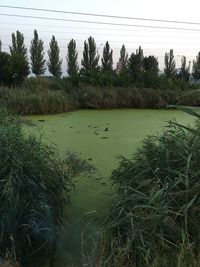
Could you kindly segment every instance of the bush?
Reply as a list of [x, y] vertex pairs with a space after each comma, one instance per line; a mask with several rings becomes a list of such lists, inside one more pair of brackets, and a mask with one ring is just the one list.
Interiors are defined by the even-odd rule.
[[63, 207], [70, 204], [69, 197], [69, 193], [71, 186], [71, 181], [65, 171], [65, 164], [59, 160], [56, 153], [53, 148], [43, 144], [40, 139], [37, 139], [33, 136], [28, 136], [24, 134], [17, 119], [0, 114], [0, 209], [0, 254], [6, 259], [9, 251], [10, 258], [15, 262], [19, 261], [22, 266], [39, 266], [52, 256], [57, 236], [58, 226], [63, 213]]
[[[200, 128], [199, 123], [195, 128], [191, 129], [180, 126], [176, 123], [170, 122], [166, 131], [162, 136], [150, 136], [144, 141], [142, 146], [131, 159], [121, 158], [120, 166], [112, 173], [112, 181], [117, 186], [118, 190], [117, 198], [113, 204], [107, 217], [103, 224], [103, 237], [97, 250], [97, 254], [104, 263], [102, 266], [121, 266], [116, 264], [116, 260], [123, 266], [152, 266], [156, 267], [173, 266], [200, 266], [200, 256], [199, 252], [200, 242], [199, 227], [200, 229], [200, 198], [199, 194], [200, 186], [199, 176], [200, 172], [199, 164], [200, 156]], [[99, 250], [103, 247], [99, 256]]]

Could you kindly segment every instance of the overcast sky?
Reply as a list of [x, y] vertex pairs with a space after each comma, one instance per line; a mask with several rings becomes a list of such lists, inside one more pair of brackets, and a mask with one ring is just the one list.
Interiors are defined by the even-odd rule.
[[[77, 41], [77, 46], [79, 53], [79, 62], [81, 58], [84, 40], [91, 35], [95, 38], [99, 53], [102, 54], [103, 45], [108, 39], [114, 52], [114, 56], [115, 64], [119, 56], [119, 52], [123, 43], [126, 47], [129, 54], [134, 51], [141, 45], [144, 51], [144, 55], [152, 54], [158, 57], [161, 69], [163, 66], [164, 53], [173, 47], [178, 68], [180, 64], [181, 55], [185, 55], [188, 61], [192, 61], [200, 50], [200, 31], [188, 31], [129, 27], [80, 23], [61, 21], [24, 18], [4, 16], [0, 15], [0, 35], [3, 45], [3, 50], [8, 51], [8, 46], [11, 42], [11, 32], [18, 30], [24, 33], [27, 46], [29, 47], [33, 34], [33, 30], [37, 29], [40, 37], [45, 42], [45, 50], [47, 50], [52, 34], [54, 34], [59, 42], [61, 53], [63, 60], [63, 69], [65, 69], [65, 59], [67, 48], [67, 44], [72, 37]], [[103, 0], [99, 1], [93, 0], [36, 0], [32, 1], [24, 0], [1, 0], [0, 5], [18, 6], [68, 11], [93, 13], [113, 15], [169, 20], [200, 22], [199, 13], [200, 1], [196, 0], [185, 1], [163, 0]], [[113, 19], [109, 18], [93, 17], [36, 11], [32, 11], [4, 8], [0, 7], [0, 14], [13, 14], [31, 16], [55, 18], [95, 21], [129, 24], [176, 27], [195, 29], [200, 29], [200, 25], [193, 25], [131, 20], [123, 19]]]

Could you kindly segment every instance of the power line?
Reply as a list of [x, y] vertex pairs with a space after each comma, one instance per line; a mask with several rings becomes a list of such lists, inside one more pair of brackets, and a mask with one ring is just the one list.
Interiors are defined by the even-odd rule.
[[[61, 31], [63, 32], [57, 31], [56, 30], [56, 34], [64, 34], [68, 35], [69, 34], [74, 35], [78, 34], [79, 35], [86, 35], [91, 36], [89, 35], [108, 36], [115, 36], [120, 37], [118, 36], [125, 37], [147, 37], [145, 38], [152, 37], [156, 37], [160, 38], [160, 36], [158, 35], [153, 35], [135, 34], [134, 35], [122, 34], [103, 33], [87, 32], [67, 32]], [[39, 32], [43, 33], [52, 33], [52, 29], [51, 31], [45, 30], [39, 30]], [[31, 29], [23, 29], [23, 32], [33, 32], [33, 30]], [[9, 30], [13, 31], [13, 27], [12, 29], [8, 28], [3, 28], [3, 30]], [[169, 35], [171, 36], [167, 36], [167, 38], [170, 37], [178, 37], [175, 35]], [[185, 35], [183, 35], [179, 37], [181, 38], [185, 38]], [[196, 36], [195, 34], [195, 38], [196, 40]], [[11, 36], [6, 36], [9, 37]], [[33, 26], [35, 26], [34, 24]]]
[[104, 14], [90, 13], [80, 12], [64, 11], [58, 10], [44, 9], [40, 8], [24, 7], [14, 6], [0, 5], [1, 9], [2, 8], [19, 9], [24, 10], [39, 11], [55, 13], [69, 14], [74, 15], [92, 16], [99, 17], [109, 18], [120, 19], [135, 20], [146, 21], [157, 22], [170, 23], [183, 24], [196, 25], [200, 25], [200, 23], [198, 22], [183, 21], [173, 20], [155, 19], [149, 18], [133, 17], [125, 16], [121, 16]]
[[1, 12], [0, 16], [18, 17], [23, 18], [40, 19], [45, 20], [62, 21], [80, 23], [95, 24], [104, 25], [121, 26], [126, 27], [130, 27], [149, 28], [164, 29], [175, 30], [192, 31], [199, 32], [200, 30], [200, 29], [188, 28], [171, 27], [163, 26], [142, 25], [131, 24], [117, 23], [106, 22], [94, 21], [80, 20], [70, 19], [58, 18], [54, 18], [38, 16], [16, 15], [18, 14], [2, 14]]
[[[69, 28], [78, 29], [83, 29], [94, 30], [113, 31], [118, 31], [137, 32], [141, 30], [137, 29], [131, 29], [109, 28], [85, 27], [70, 26], [68, 25], [67, 27]], [[15, 23], [1, 22], [1, 25], [19, 25], [25, 27], [33, 26], [35, 27], [36, 25], [34, 24], [27, 23], [25, 24], [19, 23]], [[53, 28], [51, 27], [58, 28], [67, 28], [65, 27], [67, 26], [58, 25], [40, 24], [38, 24], [37, 23], [37, 27], [47, 27]], [[163, 33], [163, 28], [162, 31], [161, 31], [154, 29], [146, 29], [142, 30], [149, 33], [154, 32], [159, 33]], [[187, 34], [193, 34], [189, 32], [188, 32]], [[180, 35], [180, 32], [176, 32], [176, 34], [179, 33]]]

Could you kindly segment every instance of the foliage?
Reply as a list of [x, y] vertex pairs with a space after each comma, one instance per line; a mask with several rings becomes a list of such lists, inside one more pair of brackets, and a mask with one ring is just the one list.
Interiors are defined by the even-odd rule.
[[149, 72], [155, 75], [159, 74], [158, 73], [158, 59], [156, 57], [152, 56], [147, 56], [149, 57], [144, 57], [143, 60], [143, 64], [144, 70], [145, 72]]
[[8, 53], [4, 52], [0, 52], [0, 84], [7, 85], [9, 85], [11, 83], [12, 79], [11, 71], [10, 60], [10, 55]]
[[47, 63], [48, 68], [49, 72], [53, 75], [54, 78], [60, 78], [62, 73], [61, 69], [62, 61], [59, 56], [60, 50], [57, 42], [54, 35], [52, 37], [51, 41], [49, 45], [50, 47], [48, 51], [49, 61]]
[[22, 33], [18, 31], [16, 33], [12, 33], [12, 46], [10, 46], [10, 52], [11, 56], [10, 59], [11, 69], [11, 73], [12, 79], [14, 84], [19, 84], [28, 76], [29, 72], [28, 52], [26, 47], [25, 46], [24, 41], [24, 37]]
[[[199, 250], [200, 240], [199, 231], [200, 223], [199, 212], [200, 205], [199, 186], [200, 130], [199, 122], [194, 128], [190, 128], [179, 125], [175, 122], [169, 122], [167, 130], [160, 136], [151, 136], [146, 139], [133, 157], [129, 159], [122, 157], [120, 165], [112, 174], [112, 180], [118, 189], [118, 194], [103, 225], [105, 230], [104, 237], [108, 240], [104, 242], [103, 260], [107, 263], [103, 266], [116, 266], [114, 262], [121, 252], [122, 256], [123, 266], [191, 266], [199, 267], [200, 259]], [[200, 114], [195, 111], [188, 109], [183, 109], [200, 119]]]
[[182, 56], [181, 61], [181, 74], [180, 72], [181, 76], [181, 79], [185, 81], [189, 81], [189, 74], [190, 76], [189, 70], [189, 66], [186, 66], [186, 57], [184, 56]]
[[102, 65], [102, 70], [105, 72], [112, 72], [113, 68], [113, 50], [110, 49], [110, 44], [109, 46], [108, 40], [105, 45], [103, 50]]
[[198, 80], [199, 78], [200, 80], [200, 52], [199, 52], [196, 58], [196, 62], [194, 59], [193, 64], [193, 70], [192, 74], [194, 78]]
[[15, 53], [14, 53], [11, 55], [8, 54], [4, 52], [0, 52], [0, 84], [5, 85], [14, 85], [12, 84], [18, 85], [24, 80], [29, 73], [29, 67], [25, 58], [19, 54]]
[[86, 75], [86, 76], [91, 73], [95, 73], [97, 71], [98, 67], [99, 56], [98, 53], [96, 46], [95, 39], [90, 36], [88, 39], [88, 41], [85, 41], [84, 44], [83, 58], [81, 62], [83, 68], [82, 69], [82, 73]]
[[31, 68], [33, 73], [37, 76], [43, 74], [44, 74], [46, 68], [45, 67], [44, 51], [43, 42], [38, 36], [37, 30], [34, 30], [34, 37], [32, 41], [31, 42], [30, 52], [31, 56], [30, 58], [31, 60]]
[[21, 55], [16, 53], [12, 53], [10, 59], [10, 63], [11, 73], [13, 84], [18, 85], [22, 83], [25, 79], [29, 73], [29, 66], [27, 60]]
[[25, 59], [27, 60], [28, 52], [26, 47], [25, 46], [24, 41], [24, 37], [22, 33], [18, 31], [17, 30], [15, 35], [15, 33], [12, 33], [12, 46], [10, 46], [10, 51], [11, 55], [16, 54], [20, 55]]
[[165, 53], [165, 63], [164, 61], [165, 65], [164, 72], [167, 78], [171, 78], [175, 76], [176, 66], [173, 52], [173, 48], [172, 50], [171, 48], [169, 53]]
[[136, 52], [136, 54], [132, 53], [129, 59], [128, 60], [127, 67], [128, 65], [128, 70], [130, 74], [133, 78], [133, 80], [137, 80], [138, 76], [143, 72], [143, 51], [140, 46], [139, 48]]
[[126, 71], [128, 59], [128, 53], [126, 51], [125, 45], [123, 44], [121, 49], [120, 52], [120, 56], [119, 61], [121, 65], [121, 72], [122, 72]]
[[76, 42], [73, 38], [69, 43], [68, 45], [67, 60], [67, 71], [69, 76], [73, 82], [76, 82], [78, 78], [78, 68], [79, 70], [78, 61], [78, 53], [76, 47]]
[[0, 220], [0, 233], [1, 237], [0, 244], [0, 253], [5, 259], [8, 250], [14, 260], [20, 262], [22, 266], [39, 266], [51, 257], [55, 245], [57, 234], [57, 227], [62, 215], [63, 206], [69, 203], [69, 193], [71, 186], [70, 178], [65, 174], [65, 166], [58, 158], [56, 153], [53, 148], [43, 144], [40, 139], [37, 139], [33, 136], [27, 136], [22, 130], [18, 120], [1, 114], [0, 117], [0, 165], [0, 203], [1, 201], [0, 211], [1, 215]]

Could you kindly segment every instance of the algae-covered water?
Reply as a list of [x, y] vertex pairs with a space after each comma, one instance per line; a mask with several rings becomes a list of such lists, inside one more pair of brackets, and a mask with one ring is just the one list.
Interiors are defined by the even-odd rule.
[[[193, 121], [190, 116], [182, 112], [174, 110], [132, 110], [105, 110], [101, 111], [93, 110], [81, 110], [69, 113], [54, 115], [32, 116], [25, 117], [32, 121], [34, 125], [30, 126], [25, 126], [25, 128], [34, 133], [39, 134], [43, 133], [43, 140], [49, 144], [56, 146], [61, 157], [65, 159], [67, 151], [75, 152], [82, 158], [87, 160], [96, 167], [96, 172], [91, 175], [79, 177], [76, 181], [75, 189], [72, 193], [72, 207], [67, 210], [67, 214], [70, 219], [70, 224], [68, 228], [68, 238], [64, 234], [57, 246], [57, 254], [56, 258], [57, 266], [64, 267], [72, 265], [79, 266], [80, 262], [81, 240], [81, 234], [84, 230], [85, 226], [88, 222], [88, 214], [93, 214], [96, 218], [108, 210], [110, 201], [114, 193], [114, 188], [112, 188], [109, 181], [109, 177], [113, 169], [117, 167], [119, 155], [130, 156], [136, 149], [147, 135], [159, 133], [163, 130], [169, 120], [175, 118], [177, 121], [186, 125]], [[96, 225], [94, 223], [90, 225], [90, 234], [95, 231]]]

